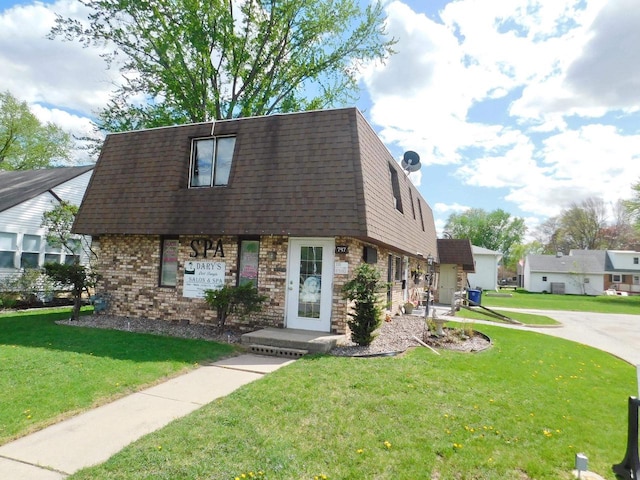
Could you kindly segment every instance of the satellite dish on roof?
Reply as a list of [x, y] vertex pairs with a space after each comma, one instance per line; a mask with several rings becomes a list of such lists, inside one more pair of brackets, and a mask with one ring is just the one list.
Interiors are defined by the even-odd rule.
[[416, 152], [412, 151], [406, 151], [404, 154], [403, 159], [401, 163], [402, 168], [408, 172], [415, 172], [421, 168], [420, 157]]

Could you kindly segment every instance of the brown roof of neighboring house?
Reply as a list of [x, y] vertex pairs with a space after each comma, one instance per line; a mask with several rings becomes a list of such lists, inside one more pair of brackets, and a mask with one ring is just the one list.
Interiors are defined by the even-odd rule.
[[462, 265], [464, 271], [471, 273], [475, 273], [475, 266], [471, 243], [469, 239], [437, 239], [438, 253], [439, 264], [453, 264]]
[[[151, 234], [158, 235], [199, 234], [321, 236], [351, 236], [375, 243], [394, 246], [408, 253], [425, 255], [436, 252], [436, 238], [432, 210], [358, 110], [354, 108], [246, 118], [113, 134], [107, 137], [76, 221], [73, 231], [89, 234]], [[211, 135], [212, 129], [215, 135], [236, 135], [233, 162], [228, 187], [188, 188], [191, 139]], [[395, 208], [391, 179], [393, 171], [397, 177], [403, 213]]]
[[88, 166], [68, 167], [19, 171], [0, 171], [0, 211], [4, 211], [17, 205], [33, 198], [93, 169], [93, 165]]

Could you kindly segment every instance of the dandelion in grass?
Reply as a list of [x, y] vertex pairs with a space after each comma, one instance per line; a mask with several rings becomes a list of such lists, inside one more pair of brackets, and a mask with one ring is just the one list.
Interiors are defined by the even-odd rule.
[[453, 447], [454, 451], [460, 450], [463, 446], [462, 444], [457, 443], [453, 443]]
[[360, 454], [364, 453], [364, 449], [360, 448], [361, 449], [357, 449], [356, 452], [356, 453]]
[[384, 441], [383, 444], [386, 449], [391, 449], [392, 446], [390, 442], [388, 441]]

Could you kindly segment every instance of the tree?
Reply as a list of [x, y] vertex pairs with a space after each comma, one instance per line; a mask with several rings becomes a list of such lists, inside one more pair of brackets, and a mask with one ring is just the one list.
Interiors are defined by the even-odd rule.
[[632, 226], [631, 215], [627, 208], [627, 202], [619, 201], [611, 206], [612, 219], [608, 220], [608, 207], [602, 199], [592, 197], [581, 202], [571, 204], [569, 208], [562, 211], [558, 216], [549, 218], [539, 226], [536, 232], [536, 237], [544, 246], [544, 254], [554, 254], [560, 252], [568, 254], [571, 249], [583, 250], [612, 249], [634, 249], [640, 242], [640, 232], [635, 232]]
[[445, 231], [453, 238], [468, 238], [473, 245], [501, 252], [503, 256], [503, 264], [510, 261], [512, 245], [521, 244], [526, 230], [524, 219], [516, 217], [512, 218], [510, 214], [500, 209], [487, 213], [484, 209], [472, 208], [462, 213], [450, 215], [445, 226]]
[[632, 199], [624, 201], [624, 206], [626, 210], [636, 229], [640, 232], [640, 180], [631, 186], [634, 192], [634, 195]]
[[0, 92], [0, 170], [27, 170], [51, 167], [55, 163], [65, 160], [68, 160], [72, 144], [70, 135], [51, 123], [42, 124], [30, 110], [26, 102], [20, 102], [8, 92]]
[[369, 346], [376, 337], [375, 333], [382, 321], [382, 308], [379, 293], [386, 285], [380, 278], [380, 272], [373, 266], [363, 262], [354, 271], [354, 277], [343, 286], [342, 292], [344, 298], [354, 302], [353, 311], [347, 314], [351, 317], [347, 322], [351, 332], [351, 340], [361, 346]]
[[559, 220], [560, 234], [566, 244], [571, 245], [573, 249], [591, 250], [600, 249], [603, 245], [603, 241], [602, 232], [606, 225], [607, 212], [605, 202], [601, 199], [592, 197], [586, 199], [580, 203], [572, 203], [570, 207], [562, 212]]
[[[51, 263], [45, 264], [45, 273], [54, 281], [71, 289], [74, 302], [71, 320], [78, 320], [82, 303], [82, 294], [95, 284], [95, 273], [91, 267], [88, 268], [80, 264], [80, 255], [74, 255], [74, 262], [69, 264]], [[42, 226], [47, 230], [46, 239], [48, 244], [54, 247], [60, 247], [71, 253], [77, 253], [77, 237], [70, 232], [78, 210], [77, 206], [62, 200], [55, 208], [43, 214]], [[91, 248], [85, 246], [87, 250]]]
[[49, 38], [61, 36], [68, 40], [80, 40], [85, 46], [110, 44], [116, 49], [105, 57], [110, 64], [117, 63], [126, 81], [115, 93], [108, 107], [102, 112], [100, 122], [105, 129], [111, 131], [296, 111], [337, 105], [351, 99], [357, 87], [358, 73], [367, 62], [384, 59], [392, 53], [393, 40], [385, 38], [383, 9], [380, 2], [362, 9], [357, 0], [245, 0], [241, 2], [214, 0], [159, 0], [154, 2], [123, 0], [79, 1], [92, 10], [87, 23], [59, 16]]

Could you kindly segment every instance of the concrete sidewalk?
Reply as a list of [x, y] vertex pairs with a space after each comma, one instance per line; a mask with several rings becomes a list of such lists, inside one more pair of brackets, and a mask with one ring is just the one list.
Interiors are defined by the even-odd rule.
[[294, 361], [290, 359], [247, 354], [222, 360], [195, 370], [143, 391], [122, 398], [109, 404], [96, 408], [0, 447], [0, 479], [15, 480], [59, 480], [85, 467], [101, 463], [126, 446], [143, 436], [154, 431], [218, 398], [226, 395], [246, 384]]

